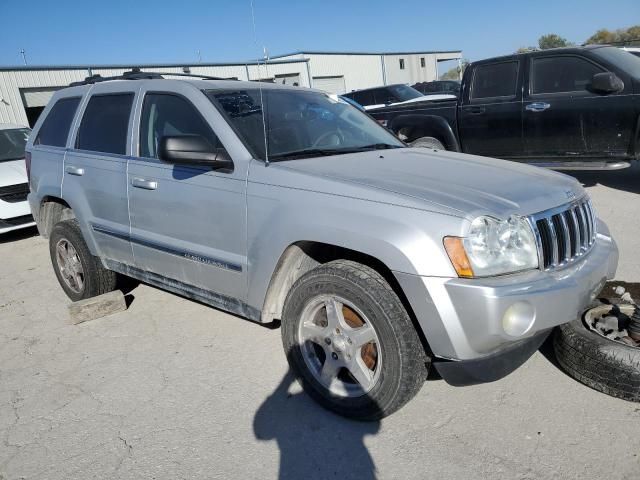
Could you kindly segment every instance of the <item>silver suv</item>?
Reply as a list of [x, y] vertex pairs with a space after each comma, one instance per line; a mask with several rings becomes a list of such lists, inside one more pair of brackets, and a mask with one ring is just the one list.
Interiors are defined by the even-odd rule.
[[52, 264], [63, 291], [74, 301], [116, 289], [119, 275], [128, 276], [260, 323], [281, 322], [282, 342], [291, 367], [308, 393], [325, 406], [345, 416], [361, 419], [380, 418], [399, 409], [419, 391], [432, 365], [453, 386], [495, 381], [517, 368], [539, 347], [554, 326], [573, 320], [616, 272], [617, 247], [580, 184], [568, 176], [511, 162], [454, 153], [409, 148], [365, 114], [336, 97], [310, 89], [225, 80], [168, 79], [153, 75], [136, 75], [108, 81], [94, 78], [56, 93], [36, 125], [27, 147], [30, 167], [30, 205], [41, 234], [49, 239]]

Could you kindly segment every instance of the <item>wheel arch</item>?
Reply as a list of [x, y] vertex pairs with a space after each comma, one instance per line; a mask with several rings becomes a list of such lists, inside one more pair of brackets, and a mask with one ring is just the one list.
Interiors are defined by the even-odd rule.
[[280, 319], [287, 295], [296, 280], [317, 266], [336, 260], [350, 260], [367, 266], [373, 269], [387, 281], [402, 303], [408, 314], [426, 352], [432, 356], [432, 351], [410, 303], [400, 284], [391, 270], [384, 262], [373, 256], [366, 253], [341, 246], [317, 241], [298, 241], [287, 246], [278, 261], [269, 283], [262, 308], [261, 321], [265, 324]]
[[389, 127], [397, 136], [402, 129], [408, 133], [406, 141], [411, 142], [419, 138], [426, 136], [431, 136], [441, 141], [448, 151], [453, 151], [460, 152], [460, 145], [450, 125], [444, 117], [432, 115], [408, 114], [406, 115], [400, 115], [396, 117], [390, 122]]
[[44, 239], [49, 238], [51, 232], [56, 223], [65, 220], [75, 218], [75, 213], [69, 204], [61, 198], [53, 195], [45, 195], [40, 202], [36, 218], [39, 233]]

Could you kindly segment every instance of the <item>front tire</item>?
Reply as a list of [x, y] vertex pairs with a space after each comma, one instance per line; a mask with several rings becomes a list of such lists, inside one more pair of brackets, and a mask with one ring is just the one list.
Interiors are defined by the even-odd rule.
[[314, 268], [296, 281], [286, 298], [282, 319], [282, 340], [289, 364], [306, 392], [325, 407], [343, 416], [360, 420], [376, 420], [395, 412], [416, 395], [428, 374], [429, 360], [402, 302], [381, 275], [371, 268], [351, 261], [337, 260]]
[[57, 223], [52, 230], [49, 240], [49, 250], [54, 271], [61, 286], [69, 298], [73, 301], [77, 301], [96, 296], [115, 290], [117, 281], [117, 274], [104, 268], [99, 259], [91, 254], [81, 233], [77, 220], [73, 219]]

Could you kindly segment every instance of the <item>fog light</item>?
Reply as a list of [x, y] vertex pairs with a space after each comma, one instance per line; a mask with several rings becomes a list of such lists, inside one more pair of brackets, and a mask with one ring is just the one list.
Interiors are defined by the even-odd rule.
[[533, 306], [527, 302], [520, 301], [510, 306], [505, 312], [502, 321], [503, 328], [506, 333], [511, 336], [521, 336], [528, 332], [532, 326], [535, 320], [535, 310]]

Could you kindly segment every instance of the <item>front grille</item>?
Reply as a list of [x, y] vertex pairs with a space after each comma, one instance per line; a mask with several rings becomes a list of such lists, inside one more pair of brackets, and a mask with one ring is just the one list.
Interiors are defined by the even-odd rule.
[[592, 247], [596, 238], [596, 216], [592, 205], [589, 199], [586, 197], [581, 200], [571, 204], [532, 216], [531, 221], [538, 245], [540, 264], [545, 270], [549, 270], [565, 266], [573, 262], [588, 252]]
[[21, 202], [26, 200], [29, 192], [29, 186], [27, 182], [22, 184], [12, 185], [0, 187], [0, 201], [3, 201], [11, 203], [16, 203]]

